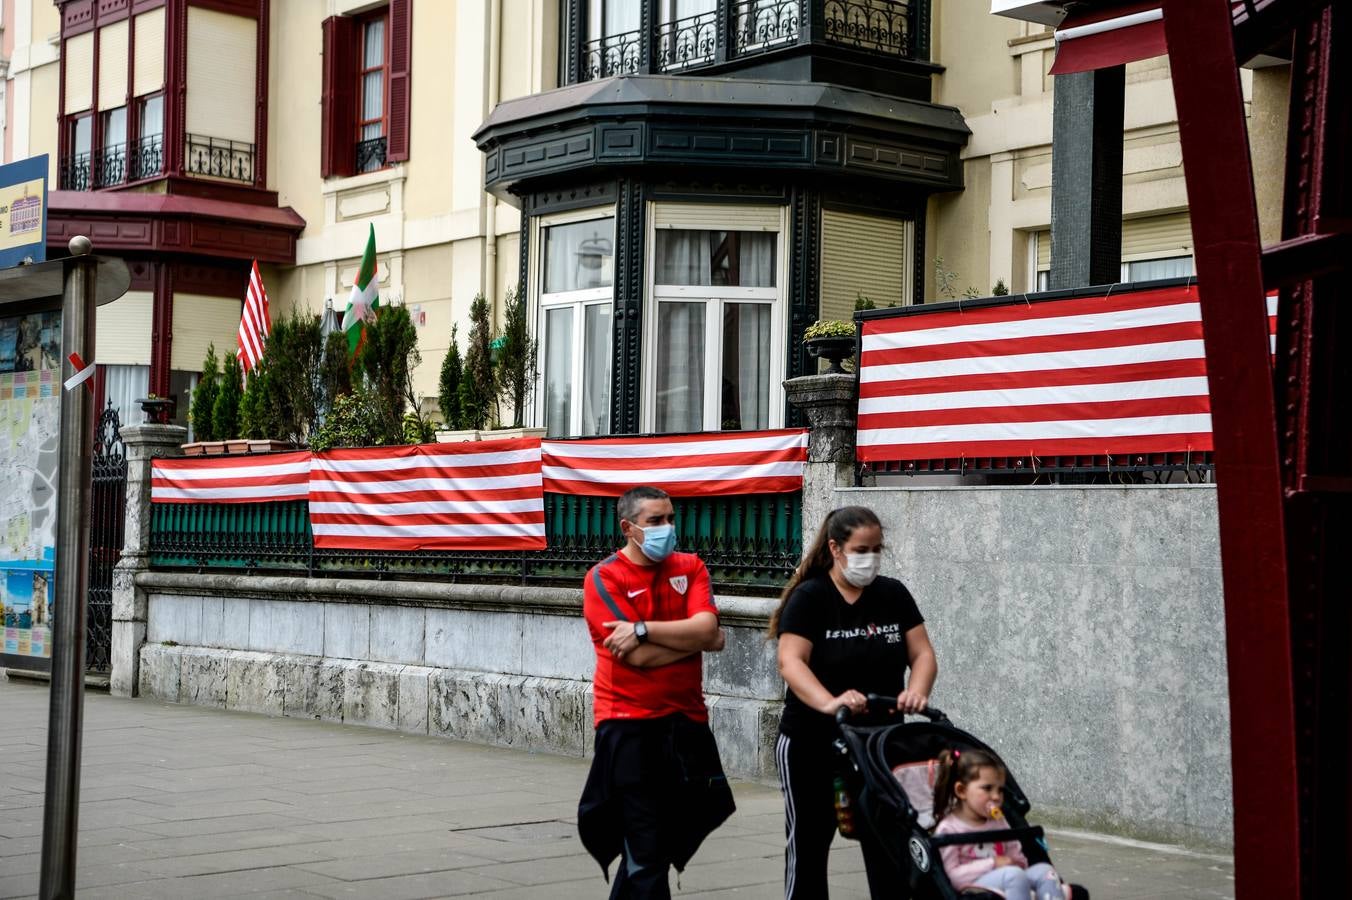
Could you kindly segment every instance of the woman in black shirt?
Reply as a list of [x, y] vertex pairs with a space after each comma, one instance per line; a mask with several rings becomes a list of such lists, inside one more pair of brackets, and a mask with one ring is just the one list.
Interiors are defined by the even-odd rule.
[[[779, 639], [778, 666], [787, 686], [776, 754], [786, 811], [786, 900], [824, 900], [828, 897], [827, 856], [836, 828], [833, 787], [836, 768], [831, 745], [837, 733], [833, 718], [839, 707], [864, 712], [868, 693], [897, 697], [896, 708], [903, 713], [924, 710], [938, 669], [922, 617], [909, 591], [899, 580], [879, 576], [883, 536], [878, 516], [865, 507], [851, 506], [832, 511], [785, 589], [770, 623], [770, 636]], [[906, 897], [906, 879], [866, 833], [860, 837], [872, 897]]]

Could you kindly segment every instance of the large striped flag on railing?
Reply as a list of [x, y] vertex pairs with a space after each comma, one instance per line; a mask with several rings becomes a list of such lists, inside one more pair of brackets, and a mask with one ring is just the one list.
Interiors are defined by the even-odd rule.
[[309, 512], [316, 548], [420, 550], [538, 550], [546, 546], [539, 438], [479, 442], [333, 450], [315, 455], [310, 471]]
[[801, 428], [770, 431], [544, 441], [544, 489], [552, 493], [616, 497], [635, 485], [653, 485], [676, 497], [792, 492], [801, 490], [807, 455], [807, 432]]
[[884, 461], [1204, 451], [1212, 450], [1210, 407], [1196, 285], [1186, 285], [1100, 296], [912, 314], [888, 318], [864, 318], [861, 354], [857, 454], [860, 461]]
[[160, 503], [247, 503], [302, 500], [308, 497], [311, 455], [307, 450], [267, 455], [169, 459], [157, 459], [152, 464], [151, 500]]

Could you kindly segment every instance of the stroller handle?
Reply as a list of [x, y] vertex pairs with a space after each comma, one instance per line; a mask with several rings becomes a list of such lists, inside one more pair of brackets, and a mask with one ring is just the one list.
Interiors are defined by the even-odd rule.
[[[868, 712], [894, 712], [896, 708], [896, 698], [869, 692], [866, 696]], [[923, 716], [934, 722], [946, 721], [947, 718], [943, 712], [934, 706], [927, 706], [926, 708], [917, 712], [907, 714]], [[843, 706], [837, 709], [835, 716], [837, 724], [843, 724], [851, 718], [853, 712], [847, 707]]]

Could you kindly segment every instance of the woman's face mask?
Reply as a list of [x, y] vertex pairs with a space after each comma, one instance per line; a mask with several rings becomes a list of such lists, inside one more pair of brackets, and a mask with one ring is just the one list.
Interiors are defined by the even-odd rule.
[[846, 553], [843, 575], [847, 582], [856, 587], [861, 588], [866, 587], [874, 581], [878, 575], [881, 567], [881, 553], [871, 552], [864, 553]]

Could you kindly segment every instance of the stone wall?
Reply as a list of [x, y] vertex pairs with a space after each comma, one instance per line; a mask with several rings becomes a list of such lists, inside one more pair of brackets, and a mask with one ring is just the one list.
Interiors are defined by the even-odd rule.
[[1100, 487], [861, 488], [836, 490], [835, 503], [868, 505], [884, 520], [886, 550], [884, 570], [908, 583], [925, 617], [941, 668], [932, 700], [958, 723], [1001, 752], [1038, 809], [1060, 823], [1148, 838], [1218, 846], [1230, 843], [1232, 830], [1227, 673], [1216, 498], [1213, 485]]
[[[583, 755], [591, 750], [593, 649], [581, 616], [581, 590], [478, 585], [183, 574], [148, 571], [135, 579], [148, 604], [148, 639], [140, 655], [139, 692], [159, 699], [261, 713], [348, 722], [520, 748]], [[714, 727], [729, 773], [752, 778], [774, 778], [772, 748], [783, 688], [776, 671], [773, 647], [762, 633], [772, 600], [719, 598], [729, 642], [722, 653], [705, 656], [705, 682]]]

